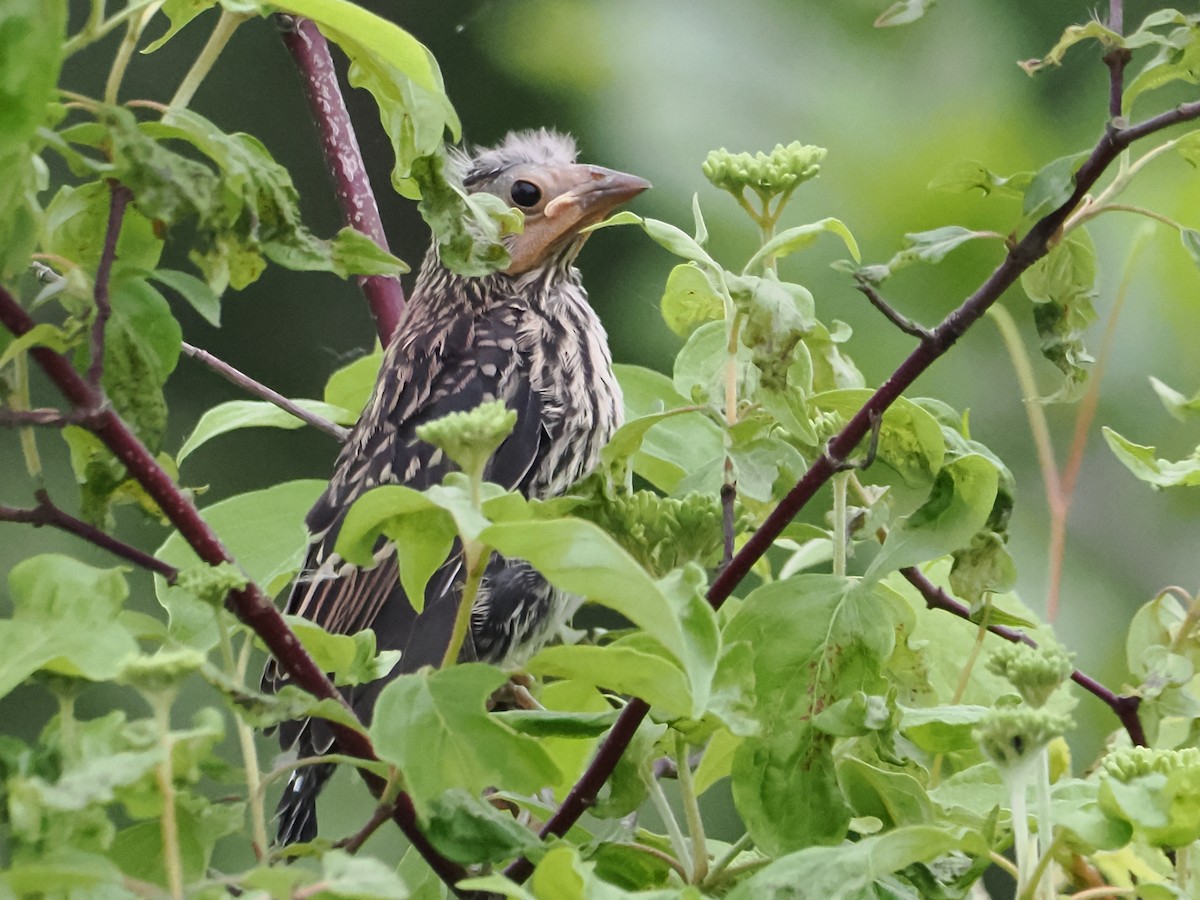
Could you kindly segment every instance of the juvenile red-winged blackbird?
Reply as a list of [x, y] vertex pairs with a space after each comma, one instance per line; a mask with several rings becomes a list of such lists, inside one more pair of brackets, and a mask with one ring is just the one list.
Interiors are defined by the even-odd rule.
[[[459, 158], [465, 189], [492, 193], [525, 213], [524, 232], [506, 239], [512, 262], [505, 270], [476, 278], [458, 276], [441, 265], [435, 245], [427, 253], [406, 310], [388, 346], [373, 395], [340, 454], [333, 479], [306, 519], [311, 537], [306, 563], [293, 585], [285, 610], [311, 619], [333, 633], [374, 629], [379, 650], [398, 649], [403, 653], [393, 675], [439, 663], [448, 645], [464, 576], [457, 549], [428, 583], [424, 611], [418, 616], [399, 585], [395, 548], [381, 542], [373, 569], [346, 564], [332, 550], [348, 507], [364, 492], [381, 484], [402, 483], [421, 489], [439, 483], [452, 466], [439, 450], [415, 437], [415, 428], [425, 422], [499, 398], [518, 415], [515, 429], [495, 453], [483, 476], [488, 480], [537, 498], [558, 495], [595, 465], [600, 450], [621, 421], [622, 401], [601, 323], [589, 305], [573, 262], [586, 237], [580, 230], [650, 186], [643, 178], [577, 162], [573, 139], [545, 130], [509, 134], [499, 145]], [[486, 569], [462, 657], [497, 663], [525, 657], [552, 636], [573, 605], [524, 562], [493, 556]], [[316, 765], [295, 771], [279, 804], [278, 840], [283, 844], [311, 840], [317, 834], [316, 798], [334, 766]], [[329, 752], [334, 740], [328, 726], [318, 719], [287, 723], [280, 728], [281, 743], [305, 756]], [[384, 680], [344, 691], [358, 714], [367, 721]], [[275, 691], [286, 680], [272, 660], [263, 674], [263, 688]]]

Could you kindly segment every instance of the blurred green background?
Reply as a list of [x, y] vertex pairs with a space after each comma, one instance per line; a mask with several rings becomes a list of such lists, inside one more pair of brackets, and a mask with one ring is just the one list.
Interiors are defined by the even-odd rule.
[[[1073, 0], [1034, 3], [976, 0], [943, 3], [914, 26], [878, 30], [871, 25], [887, 0], [721, 2], [717, 0], [412, 0], [367, 5], [413, 32], [437, 57], [469, 142], [487, 144], [514, 128], [550, 125], [576, 134], [583, 159], [647, 176], [656, 188], [633, 203], [634, 210], [691, 228], [691, 196], [700, 194], [718, 259], [740, 267], [756, 239], [732, 201], [704, 181], [699, 166], [709, 149], [759, 150], [796, 140], [829, 148], [822, 174], [792, 201], [784, 226], [836, 215], [855, 233], [867, 262], [885, 262], [901, 245], [903, 234], [950, 224], [1008, 232], [1019, 219], [1019, 200], [930, 192], [928, 182], [957, 160], [976, 159], [1001, 175], [1034, 168], [1092, 145], [1106, 119], [1107, 71], [1090, 44], [1068, 53], [1067, 66], [1029, 78], [1015, 61], [1045, 54], [1066, 25], [1087, 20], [1096, 4]], [[1188, 395], [1200, 387], [1200, 277], [1172, 231], [1159, 227], [1136, 261], [1071, 517], [1058, 633], [1085, 668], [1115, 688], [1126, 678], [1122, 641], [1133, 610], [1167, 584], [1200, 589], [1200, 504], [1195, 490], [1153, 494], [1114, 460], [1098, 434], [1103, 423], [1173, 459], [1191, 453], [1200, 435], [1164, 414], [1145, 377], [1151, 373]], [[372, 326], [356, 286], [325, 276], [271, 270], [249, 290], [225, 297], [223, 328], [215, 329], [181, 306], [185, 338], [292, 397], [319, 397], [329, 372], [372, 344]], [[328, 236], [341, 225], [294, 68], [268, 20], [244, 24], [191, 105], [226, 129], [252, 131], [292, 171], [312, 230]], [[1047, 506], [1016, 381], [993, 324], [985, 319], [915, 389], [970, 411], [971, 432], [1009, 463], [1019, 486], [1012, 531], [1023, 599], [1040, 613], [1046, 589]], [[590, 294], [608, 330], [616, 359], [668, 371], [679, 344], [657, 314], [661, 285], [674, 260], [634, 229], [611, 229], [593, 238], [580, 260]], [[184, 462], [182, 481], [207, 487], [202, 504], [289, 478], [328, 476], [336, 447], [320, 433], [251, 430], [220, 438]], [[848, 351], [875, 386], [914, 346], [880, 317], [830, 264], [846, 254], [835, 238], [784, 262], [783, 273], [813, 290], [823, 320], [842, 319], [855, 329]], [[887, 295], [902, 312], [932, 326], [982, 281], [1000, 258], [999, 244], [979, 242], [957, 251], [938, 267], [912, 267], [886, 284]], [[368, 95], [352, 91], [349, 99], [395, 253], [416, 266], [428, 235], [414, 208], [387, 189], [390, 152]], [[167, 101], [216, 20], [209, 11], [159, 53], [133, 60], [121, 97]], [[1158, 161], [1128, 196], [1187, 224], [1200, 226], [1200, 182], [1194, 169], [1173, 155]], [[204, 367], [184, 358], [170, 384], [172, 448], [177, 448], [203, 409], [240, 394]], [[1088, 341], [1095, 352], [1140, 220], [1111, 214], [1096, 221], [1101, 321]], [[34, 551], [66, 552], [102, 566], [113, 559], [61, 533], [0, 524], [0, 573]], [[25, 688], [0, 704], [3, 731], [31, 736], [51, 714], [47, 695]], [[64, 86], [98, 97], [117, 37], [67, 62]], [[22, 506], [31, 500], [14, 433], [0, 435], [0, 502]], [[1085, 765], [1115, 721], [1097, 702], [1084, 699], [1076, 751]], [[49, 432], [41, 438], [53, 495], [67, 505], [73, 492], [64, 446]], [[167, 534], [126, 508], [117, 513], [123, 538], [154, 548]], [[1065, 455], [1076, 409], [1065, 405], [1048, 411], [1061, 459]], [[1015, 289], [1004, 298], [1035, 347], [1027, 302]], [[148, 576], [133, 573], [136, 605], [156, 608]], [[1143, 114], [1186, 95], [1164, 91], [1145, 100]], [[80, 703], [85, 716], [113, 700], [96, 692]], [[1046, 394], [1057, 386], [1055, 369], [1037, 362]], [[1132, 2], [1126, 18], [1135, 23], [1150, 7]], [[355, 815], [329, 825], [353, 827]]]

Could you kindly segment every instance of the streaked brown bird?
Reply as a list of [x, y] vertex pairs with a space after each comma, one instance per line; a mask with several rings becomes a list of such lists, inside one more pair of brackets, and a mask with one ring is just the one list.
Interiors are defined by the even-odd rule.
[[[420, 489], [439, 483], [453, 466], [438, 450], [415, 437], [416, 426], [497, 398], [518, 414], [515, 429], [491, 459], [484, 478], [534, 498], [558, 495], [595, 466], [600, 450], [620, 423], [623, 405], [603, 327], [590, 305], [573, 262], [587, 236], [580, 231], [651, 185], [639, 177], [577, 162], [574, 140], [557, 132], [542, 130], [510, 133], [499, 145], [458, 158], [465, 189], [491, 193], [525, 213], [524, 231], [506, 239], [512, 262], [506, 269], [476, 279], [457, 275], [442, 266], [435, 245], [427, 252], [407, 309], [390, 342], [371, 399], [339, 455], [334, 476], [306, 519], [311, 537], [305, 566], [292, 586], [286, 609], [338, 634], [374, 629], [379, 649], [402, 651], [392, 676], [439, 663], [448, 645], [464, 577], [457, 549], [428, 583], [423, 613], [417, 615], [399, 583], [395, 548], [381, 542], [373, 569], [360, 569], [341, 560], [333, 549], [346, 511], [363, 492], [382, 484], [401, 483]], [[501, 663], [524, 659], [555, 633], [573, 604], [527, 564], [495, 555], [488, 563], [461, 658]], [[278, 804], [278, 839], [281, 844], [312, 840], [317, 834], [316, 797], [335, 768], [331, 764], [297, 769]], [[334, 738], [323, 720], [303, 720], [280, 727], [280, 743], [304, 756], [330, 752]], [[357, 713], [368, 721], [385, 679], [343, 691]], [[262, 678], [263, 690], [277, 690], [286, 680], [272, 660]]]

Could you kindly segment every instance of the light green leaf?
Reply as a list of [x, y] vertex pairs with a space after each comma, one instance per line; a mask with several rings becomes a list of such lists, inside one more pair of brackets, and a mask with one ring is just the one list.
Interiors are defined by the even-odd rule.
[[662, 646], [643, 637], [643, 641], [624, 639], [605, 646], [579, 645], [563, 645], [547, 647], [538, 653], [527, 665], [528, 670], [536, 675], [573, 680], [620, 693], [639, 697], [657, 709], [659, 715], [675, 718], [697, 718], [686, 675]]
[[445, 856], [453, 861], [465, 864], [500, 863], [540, 849], [540, 842], [535, 833], [511, 815], [479, 797], [457, 789], [451, 789], [432, 802], [425, 834], [432, 844]]
[[709, 321], [723, 319], [725, 315], [725, 305], [720, 295], [714, 291], [703, 271], [694, 262], [677, 265], [669, 274], [660, 305], [664, 320], [670, 329], [678, 335], [686, 338], [696, 327]]
[[327, 403], [352, 412], [359, 415], [368, 402], [379, 372], [383, 357], [382, 351], [377, 351], [352, 362], [336, 371], [330, 377], [325, 386], [323, 399]]
[[[246, 401], [240, 400], [222, 403], [206, 411], [179, 450], [176, 459], [179, 464], [201, 446], [216, 437], [242, 428], [265, 427], [296, 429], [305, 426], [305, 422], [272, 403], [265, 401]], [[299, 399], [292, 401], [299, 407], [341, 425], [352, 425], [357, 418], [356, 414], [346, 409], [319, 401]]]
[[990, 711], [987, 707], [967, 705], [954, 705], [923, 708], [901, 708], [900, 732], [917, 746], [931, 753], [946, 753], [975, 747], [974, 730]]
[[355, 685], [368, 683], [386, 676], [394, 666], [400, 655], [399, 651], [385, 651], [377, 655], [375, 631], [367, 629], [351, 635], [331, 633], [305, 618], [297, 616], [288, 616], [289, 624], [320, 669], [330, 675], [338, 685]]
[[724, 630], [723, 639], [728, 644], [746, 640], [754, 649], [755, 715], [762, 731], [741, 741], [733, 762], [733, 800], [758, 845], [773, 855], [813, 844], [839, 842], [845, 835], [851, 815], [837, 783], [832, 750], [834, 739], [812, 727], [812, 718], [822, 709], [855, 692], [878, 693], [884, 688], [880, 669], [894, 648], [895, 634], [888, 608], [873, 591], [854, 580], [822, 575], [804, 575], [758, 587], [744, 601]]
[[[305, 515], [326, 485], [323, 480], [288, 481], [264, 490], [237, 495], [201, 510], [201, 516], [212, 528], [249, 578], [270, 596], [282, 590], [303, 562], [306, 545]], [[215, 611], [210, 603], [178, 587], [170, 587], [162, 577], [155, 576], [155, 589], [159, 600], [170, 614], [170, 635], [176, 641], [200, 649], [208, 649], [217, 643]], [[176, 531], [159, 548], [156, 556], [182, 569], [200, 564], [200, 559]]]
[[933, 264], [941, 262], [949, 252], [970, 241], [980, 239], [1001, 239], [1002, 235], [992, 232], [976, 231], [959, 226], [946, 226], [929, 231], [905, 234], [906, 248], [897, 253], [887, 265], [889, 271], [894, 272], [914, 262]]
[[1180, 232], [1182, 244], [1195, 264], [1200, 265], [1200, 231], [1183, 227]]
[[875, 27], [891, 27], [909, 24], [921, 18], [936, 4], [937, 0], [896, 0], [883, 11], [874, 22]]
[[869, 581], [875, 581], [892, 571], [936, 558], [966, 546], [987, 521], [996, 497], [998, 485], [998, 473], [994, 463], [982, 455], [970, 454], [949, 462], [937, 474], [929, 499], [913, 513], [892, 526], [879, 553], [868, 568], [863, 578]]
[[33, 347], [47, 347], [59, 353], [65, 352], [70, 346], [65, 334], [61, 329], [49, 323], [37, 323], [24, 334], [11, 340], [0, 355], [0, 368], [4, 367]]
[[845, 757], [838, 765], [839, 781], [854, 812], [858, 817], [871, 816], [877, 818], [889, 829], [922, 824], [941, 824], [924, 786], [910, 774], [875, 766], [854, 757]]
[[520, 734], [487, 714], [485, 702], [508, 678], [502, 671], [482, 664], [468, 663], [434, 671], [427, 669], [395, 678], [379, 695], [370, 734], [379, 757], [403, 771], [407, 788], [422, 809], [449, 788], [461, 788], [476, 794], [491, 786], [532, 794], [561, 777], [556, 765], [535, 739]]
[[769, 261], [787, 256], [814, 243], [821, 233], [830, 232], [840, 237], [856, 262], [860, 260], [860, 252], [854, 237], [844, 223], [835, 218], [826, 218], [816, 222], [789, 228], [778, 234], [761, 247], [749, 260], [743, 270], [743, 274], [750, 274], [766, 266]]
[[839, 846], [809, 848], [780, 858], [741, 883], [727, 896], [727, 900], [782, 900], [795, 896], [795, 885], [804, 885], [805, 896], [844, 900], [880, 896], [871, 887], [876, 881], [903, 870], [915, 863], [932, 861], [953, 851], [986, 852], [984, 840], [972, 832], [935, 825], [910, 825]]
[[220, 326], [220, 299], [207, 283], [189, 274], [169, 269], [158, 269], [149, 273], [144, 273], [146, 277], [159, 282], [179, 293], [207, 322], [215, 327]]
[[129, 591], [121, 569], [97, 569], [66, 556], [47, 554], [30, 557], [14, 566], [7, 577], [14, 610], [10, 619], [0, 620], [0, 696], [5, 696], [35, 671], [43, 670], [96, 681], [114, 679], [124, 658], [138, 651], [137, 642], [117, 617]]
[[1097, 40], [1106, 51], [1114, 47], [1122, 47], [1126, 44], [1120, 34], [1111, 30], [1096, 18], [1083, 25], [1071, 25], [1066, 28], [1059, 40], [1041, 60], [1030, 60], [1019, 64], [1030, 75], [1043, 68], [1060, 65], [1065, 54], [1072, 46], [1087, 40]]
[[1171, 487], [1200, 485], [1200, 447], [1188, 458], [1173, 462], [1157, 457], [1155, 447], [1134, 444], [1110, 428], [1104, 427], [1102, 430], [1107, 443], [1114, 454], [1138, 479], [1157, 489]]
[[1141, 95], [1179, 81], [1195, 85], [1200, 79], [1200, 26], [1193, 22], [1173, 31], [1168, 39], [1164, 41], [1158, 52], [1131, 80], [1122, 98], [1122, 111], [1125, 116], [1130, 115], [1135, 102]]
[[217, 0], [165, 0], [160, 10], [170, 19], [170, 26], [166, 32], [141, 50], [142, 54], [150, 54], [159, 49], [178, 33], [198, 15], [217, 4]]
[[955, 193], [965, 193], [978, 188], [985, 196], [995, 192], [998, 196], [1016, 197], [1023, 196], [1029, 185], [1034, 173], [1028, 172], [1019, 172], [1009, 176], [1001, 176], [991, 171], [981, 163], [971, 160], [962, 160], [951, 164], [937, 174], [927, 187], [931, 189]]
[[408, 900], [413, 896], [404, 881], [392, 866], [379, 859], [365, 855], [355, 856], [339, 849], [332, 849], [321, 856], [322, 877], [320, 882], [322, 890], [317, 896], [324, 900]]
[[1176, 419], [1182, 422], [1186, 421], [1195, 414], [1200, 413], [1200, 392], [1189, 399], [1173, 389], [1155, 377], [1150, 376], [1150, 383], [1166, 410]]
[[400, 582], [416, 612], [423, 611], [426, 585], [433, 574], [448, 558], [458, 531], [451, 513], [435, 502], [430, 495], [402, 485], [386, 485], [368, 491], [356, 500], [346, 516], [338, 535], [335, 551], [348, 562], [367, 567], [375, 565], [374, 555], [379, 536], [386, 536], [395, 543], [400, 571]]

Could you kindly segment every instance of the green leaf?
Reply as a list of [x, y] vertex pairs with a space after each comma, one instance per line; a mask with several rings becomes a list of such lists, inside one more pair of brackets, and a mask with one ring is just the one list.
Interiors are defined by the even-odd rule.
[[750, 593], [726, 627], [722, 638], [729, 644], [745, 640], [754, 648], [755, 714], [761, 733], [742, 740], [733, 762], [733, 799], [758, 847], [774, 855], [814, 844], [840, 842], [845, 836], [851, 813], [837, 784], [833, 755], [833, 738], [815, 729], [812, 718], [837, 700], [858, 691], [877, 694], [882, 690], [881, 666], [894, 647], [894, 626], [877, 594], [854, 580], [822, 575], [803, 575], [765, 585]]
[[1022, 287], [1033, 302], [1034, 321], [1041, 339], [1041, 353], [1067, 376], [1062, 386], [1052, 395], [1041, 400], [1045, 403], [1071, 400], [1078, 397], [1087, 379], [1086, 364], [1092, 361], [1083, 344], [1083, 334], [1096, 319], [1093, 301], [1095, 294], [1096, 268], [1095, 252], [1091, 237], [1085, 229], [1077, 229], [1021, 276]]
[[1023, 215], [1026, 220], [1037, 219], [1060, 207], [1069, 200], [1075, 189], [1075, 173], [1082, 161], [1087, 157], [1087, 152], [1082, 152], [1062, 157], [1046, 165], [1033, 176], [1024, 194], [1023, 207]]
[[1115, 47], [1125, 47], [1125, 42], [1121, 35], [1113, 31], [1095, 18], [1083, 25], [1071, 25], [1066, 28], [1059, 40], [1041, 60], [1030, 60], [1019, 64], [1030, 75], [1045, 67], [1060, 65], [1065, 54], [1072, 46], [1087, 40], [1097, 40], [1105, 51]]
[[[111, 203], [111, 192], [104, 182], [94, 181], [77, 187], [65, 186], [59, 189], [46, 209], [42, 250], [47, 253], [64, 257], [81, 266], [90, 276], [94, 276], [101, 258]], [[113, 272], [114, 282], [124, 270], [151, 271], [157, 266], [163, 242], [155, 233], [153, 222], [135, 205], [126, 208], [117, 242]]]
[[169, 269], [159, 269], [144, 275], [161, 283], [178, 293], [210, 324], [216, 327], [220, 327], [220, 299], [207, 283], [189, 274]]
[[126, 877], [118, 866], [104, 856], [67, 846], [50, 847], [43, 853], [13, 861], [0, 878], [0, 895], [6, 886], [13, 891], [12, 897], [29, 897], [49, 894], [61, 896], [87, 896], [91, 891], [93, 896], [118, 897], [123, 894]]
[[696, 327], [709, 321], [723, 319], [725, 315], [725, 305], [720, 295], [714, 291], [703, 271], [695, 263], [686, 263], [674, 267], [669, 275], [660, 304], [664, 320], [670, 329], [678, 335], [686, 338]]
[[7, 577], [13, 605], [12, 618], [0, 620], [0, 696], [5, 696], [35, 671], [44, 670], [63, 675], [97, 681], [113, 680], [124, 658], [138, 651], [137, 643], [117, 617], [129, 592], [121, 569], [98, 569], [62, 555], [45, 554], [31, 557], [14, 566]]
[[478, 797], [458, 789], [452, 789], [431, 802], [425, 834], [432, 844], [446, 857], [462, 864], [499, 863], [540, 849], [540, 842], [534, 832], [505, 812]]
[[[202, 510], [200, 515], [216, 533], [242, 570], [270, 597], [285, 587], [303, 562], [307, 539], [304, 516], [327, 484], [319, 480], [302, 480], [282, 483], [266, 489], [234, 496]], [[155, 577], [155, 588], [158, 599], [170, 615], [169, 633], [174, 640], [202, 650], [216, 646], [217, 636], [214, 607], [203, 598], [169, 585], [159, 576]], [[155, 555], [181, 569], [200, 564], [200, 559], [176, 531], [165, 541]]]
[[1157, 378], [1150, 376], [1150, 383], [1166, 410], [1177, 420], [1183, 422], [1200, 412], [1200, 392], [1189, 398], [1171, 388]]
[[637, 640], [635, 635], [604, 646], [572, 645], [551, 646], [543, 649], [527, 664], [528, 670], [536, 675], [570, 679], [623, 694], [639, 697], [656, 708], [659, 715], [674, 718], [697, 718], [704, 710], [695, 710], [686, 675], [660, 644], [647, 639]]
[[327, 403], [353, 412], [356, 416], [360, 414], [370, 398], [383, 358], [382, 351], [377, 351], [354, 361], [334, 372], [326, 383], [323, 399]]
[[986, 852], [984, 841], [972, 832], [933, 825], [909, 825], [882, 834], [861, 839], [855, 843], [832, 847], [813, 847], [780, 858], [741, 883], [727, 895], [727, 900], [781, 900], [796, 896], [796, 885], [804, 885], [804, 896], [836, 898], [842, 900], [881, 896], [871, 888], [877, 881], [919, 862], [929, 862], [954, 851]]
[[1138, 479], [1157, 489], [1172, 487], [1200, 485], [1200, 447], [1188, 458], [1174, 462], [1156, 457], [1156, 447], [1134, 444], [1110, 428], [1104, 427], [1102, 431], [1111, 451]]
[[710, 659], [715, 667], [716, 649], [708, 621], [696, 602], [698, 584], [704, 577], [694, 566], [655, 582], [615, 541], [592, 523], [574, 519], [493, 524], [482, 533], [482, 540], [505, 556], [529, 561], [553, 586], [619, 612], [661, 644], [684, 667]]
[[404, 881], [393, 867], [376, 858], [368, 856], [355, 856], [334, 848], [321, 856], [322, 877], [320, 883], [322, 891], [314, 896], [324, 900], [408, 900], [413, 896]]
[[11, 340], [0, 355], [0, 368], [4, 367], [33, 347], [48, 347], [56, 352], [63, 353], [71, 346], [65, 333], [59, 328], [49, 323], [37, 323], [24, 334]]
[[384, 651], [376, 655], [376, 633], [368, 628], [351, 635], [331, 633], [305, 618], [297, 616], [288, 616], [289, 625], [321, 670], [329, 674], [338, 685], [354, 685], [365, 684], [386, 676], [398, 660], [400, 655], [399, 651]]
[[911, 775], [874, 766], [854, 757], [847, 757], [838, 764], [839, 781], [854, 812], [858, 817], [871, 816], [877, 818], [889, 829], [922, 824], [939, 824], [934, 806], [921, 783]]
[[218, 5], [218, 0], [165, 0], [160, 10], [170, 19], [170, 25], [167, 31], [140, 51], [144, 54], [149, 54], [158, 50], [179, 32], [197, 16], [211, 7]]
[[1033, 177], [1032, 172], [1021, 172], [1008, 176], [1001, 176], [991, 171], [981, 163], [971, 160], [962, 160], [951, 164], [937, 174], [928, 186], [932, 190], [937, 190], [955, 193], [966, 193], [978, 188], [985, 196], [995, 192], [998, 196], [1017, 197], [1023, 196]]
[[1200, 27], [1193, 21], [1173, 31], [1160, 47], [1159, 51], [1131, 80], [1122, 98], [1122, 114], [1129, 116], [1136, 100], [1143, 94], [1179, 81], [1195, 85], [1200, 79]]
[[61, 0], [6, 0], [2, 14], [4, 26], [0, 31], [0, 277], [7, 282], [10, 277], [28, 266], [37, 232], [36, 216], [40, 206], [36, 200], [37, 171], [33, 151], [37, 129], [48, 119], [48, 106], [55, 100], [69, 5]]
[[937, 0], [896, 0], [883, 11], [874, 22], [875, 27], [891, 27], [909, 24], [921, 18], [936, 4]]
[[941, 262], [949, 252], [970, 241], [980, 239], [1000, 239], [1001, 236], [993, 232], [974, 231], [960, 226], [945, 226], [930, 231], [905, 234], [905, 241], [907, 246], [893, 257], [887, 265], [888, 272], [894, 272], [914, 262], [933, 264]]
[[826, 218], [816, 222], [786, 229], [771, 239], [758, 250], [747, 263], [743, 270], [744, 275], [766, 267], [769, 261], [781, 258], [812, 245], [823, 232], [833, 233], [841, 238], [856, 262], [860, 260], [860, 252], [854, 237], [844, 223], [835, 218]]
[[725, 729], [718, 729], [704, 750], [701, 760], [694, 773], [693, 782], [697, 796], [701, 795], [717, 782], [731, 774], [735, 754], [743, 738]]
[[1200, 265], [1200, 232], [1193, 229], [1186, 228], [1182, 228], [1180, 232], [1183, 245], [1195, 264]]
[[342, 277], [382, 275], [397, 276], [410, 270], [409, 266], [386, 250], [382, 248], [369, 236], [350, 227], [343, 227], [334, 237], [330, 243], [330, 249], [332, 261], [332, 271]]
[[[723, 408], [725, 396], [725, 362], [728, 357], [728, 342], [726, 322], [718, 321], [705, 323], [694, 330], [676, 358], [674, 368], [674, 384], [677, 392], [697, 404], [709, 404], [718, 409]], [[738, 395], [743, 396], [753, 390], [756, 383], [756, 374], [752, 367], [751, 351], [739, 341], [735, 358], [736, 376]]]
[[1128, 821], [1143, 840], [1154, 846], [1168, 849], [1185, 847], [1200, 838], [1200, 769], [1190, 766], [1165, 773], [1156, 771], [1141, 775], [1125, 782], [1112, 777], [1102, 777], [1098, 797], [1101, 809], [1110, 815]]
[[[710, 468], [724, 459], [724, 439], [722, 430], [704, 414], [673, 415], [669, 412], [689, 405], [689, 401], [676, 391], [671, 379], [663, 374], [639, 367], [618, 364], [613, 366], [624, 395], [626, 425], [620, 428], [601, 457], [608, 461], [617, 460], [636, 441], [636, 451], [633, 455], [634, 471], [662, 490], [672, 494], [688, 474]], [[719, 487], [720, 474], [717, 470], [715, 487]]]
[[[272, 427], [288, 429], [297, 429], [304, 426], [305, 422], [272, 403], [264, 401], [228, 401], [211, 408], [204, 413], [178, 452], [176, 459], [179, 464], [199, 447], [218, 436], [239, 429], [257, 427]], [[358, 416], [348, 410], [319, 401], [299, 399], [292, 401], [301, 408], [341, 425], [352, 425]]]
[[917, 746], [931, 753], [948, 753], [953, 751], [973, 748], [977, 745], [972, 733], [989, 712], [987, 707], [967, 705], [952, 705], [923, 708], [901, 708], [900, 732]]
[[508, 680], [504, 673], [487, 665], [467, 663], [436, 671], [425, 670], [399, 676], [384, 688], [378, 699], [370, 734], [380, 758], [399, 767], [404, 774], [406, 786], [420, 806], [425, 807], [446, 790], [459, 787], [476, 794], [489, 787], [501, 787], [523, 793], [533, 793], [560, 778], [556, 765], [535, 739], [519, 734], [487, 714], [485, 704], [492, 693]]
[[875, 581], [892, 571], [933, 559], [966, 546], [987, 521], [996, 497], [998, 485], [998, 472], [993, 461], [981, 455], [970, 454], [951, 461], [938, 472], [929, 499], [913, 513], [892, 525], [879, 553], [868, 568], [863, 578], [869, 581]]
[[613, 226], [631, 224], [640, 225], [650, 238], [676, 256], [701, 264], [711, 271], [722, 271], [720, 267], [696, 240], [675, 226], [657, 219], [645, 218], [624, 209], [586, 230], [595, 230]]
[[386, 536], [395, 543], [401, 584], [416, 612], [423, 610], [426, 586], [433, 573], [447, 560], [458, 532], [453, 516], [425, 493], [400, 485], [386, 485], [366, 492], [351, 507], [339, 532], [335, 550], [342, 558], [357, 565], [369, 567], [375, 564], [374, 554], [380, 536]]
[[617, 712], [611, 708], [606, 711], [585, 712], [512, 709], [495, 712], [493, 715], [520, 733], [536, 737], [551, 737], [577, 739], [598, 737], [606, 732], [616, 719]]

